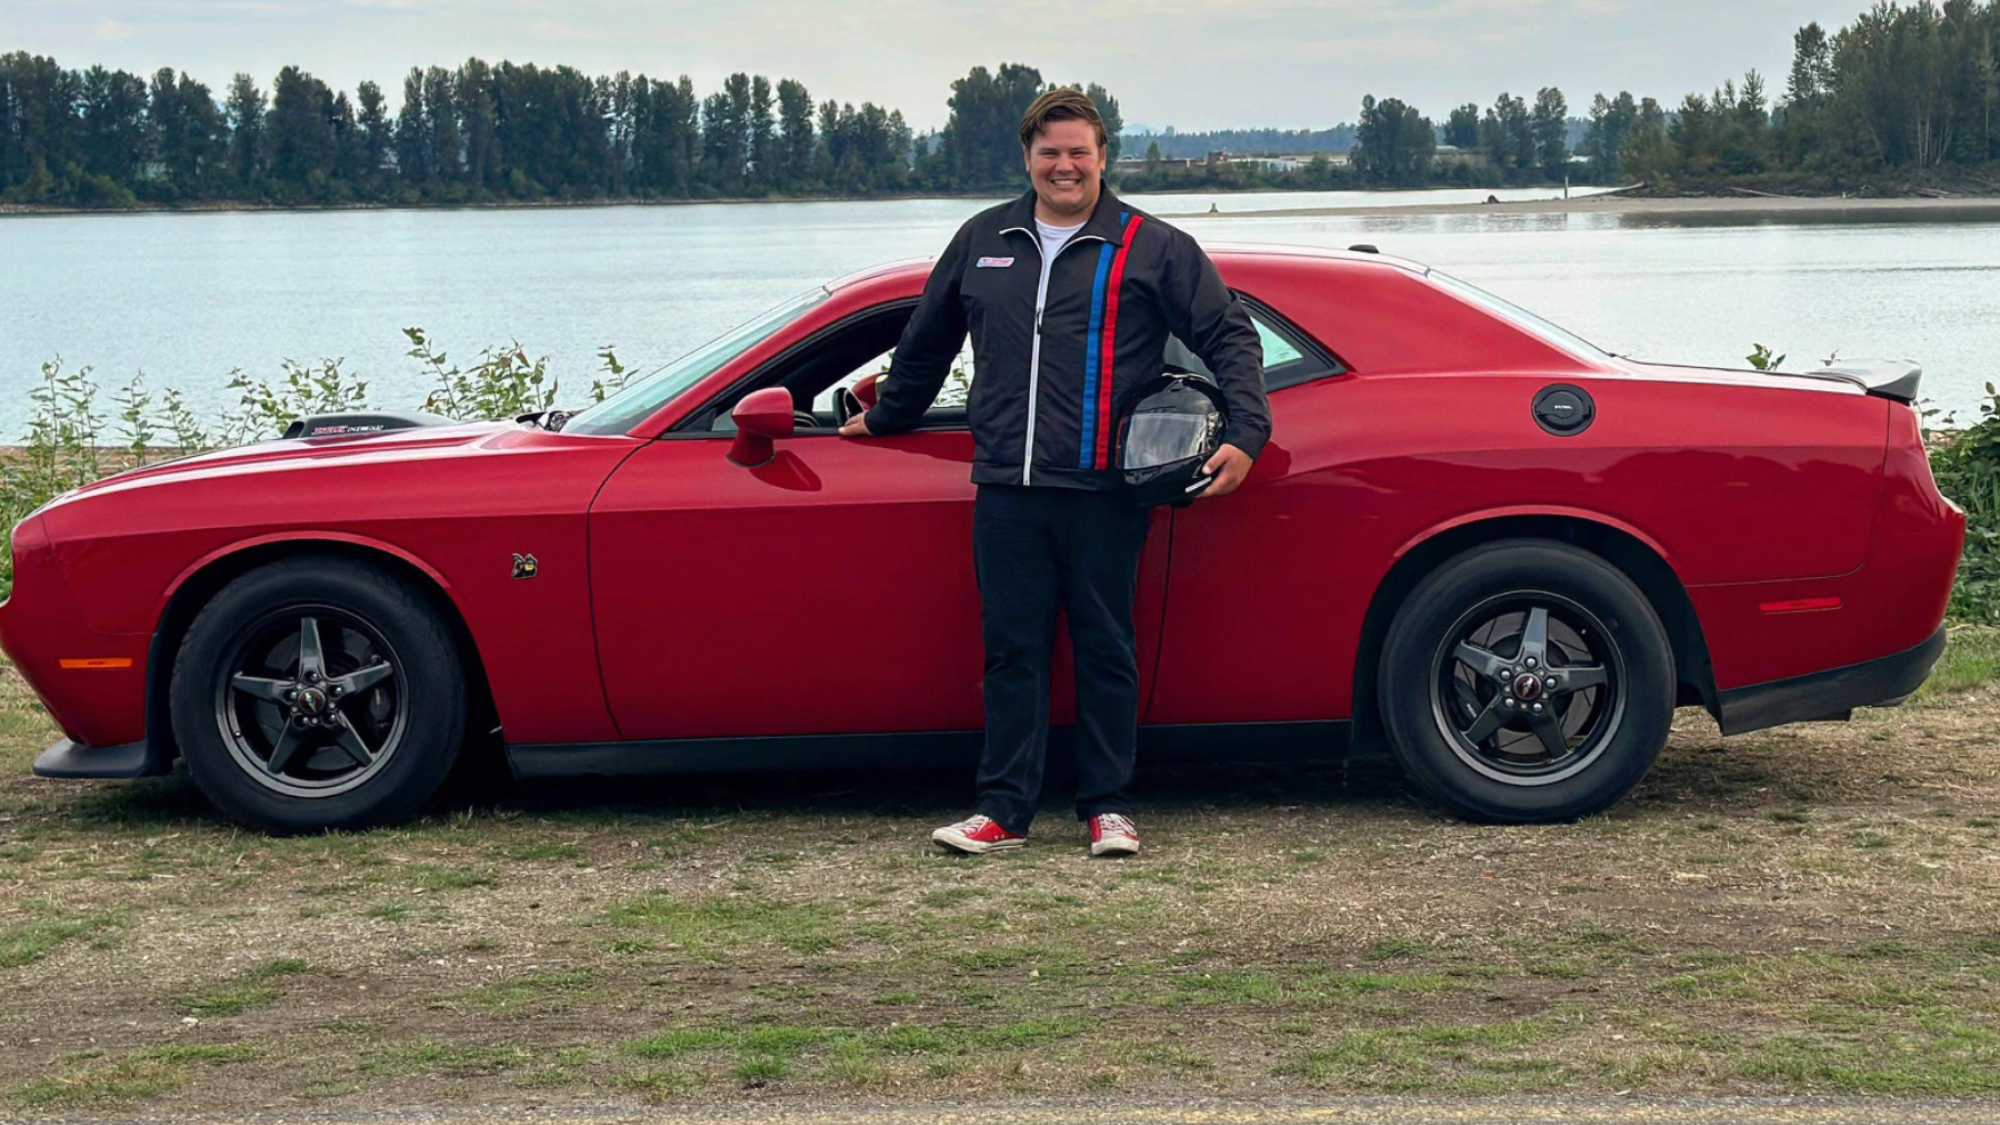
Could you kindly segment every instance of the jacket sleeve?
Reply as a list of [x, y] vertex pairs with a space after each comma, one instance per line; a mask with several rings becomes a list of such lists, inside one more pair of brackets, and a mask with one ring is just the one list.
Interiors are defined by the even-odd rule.
[[1245, 306], [1223, 282], [1215, 265], [1192, 237], [1176, 230], [1161, 271], [1161, 289], [1165, 318], [1173, 332], [1200, 358], [1214, 375], [1229, 415], [1221, 441], [1239, 448], [1255, 459], [1270, 436], [1271, 419], [1263, 381], [1261, 340]]
[[971, 238], [972, 222], [961, 227], [932, 269], [920, 299], [896, 347], [888, 373], [878, 386], [878, 400], [865, 414], [868, 431], [879, 436], [914, 429], [937, 396], [966, 337], [967, 323], [959, 292]]

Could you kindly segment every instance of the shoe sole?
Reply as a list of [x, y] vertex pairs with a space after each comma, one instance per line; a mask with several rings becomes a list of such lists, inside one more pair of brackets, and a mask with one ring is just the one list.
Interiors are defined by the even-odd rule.
[[1127, 856], [1137, 854], [1139, 847], [1138, 841], [1129, 839], [1107, 839], [1090, 844], [1090, 852], [1093, 857], [1110, 856]]
[[980, 855], [1019, 849], [1025, 845], [1025, 837], [995, 841], [979, 841], [960, 835], [940, 830], [932, 834], [932, 842], [946, 849], [969, 854]]

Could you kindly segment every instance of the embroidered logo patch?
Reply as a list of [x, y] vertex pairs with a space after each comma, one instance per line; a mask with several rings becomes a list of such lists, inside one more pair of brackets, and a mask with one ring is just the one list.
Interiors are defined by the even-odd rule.
[[1003, 268], [1011, 266], [1015, 259], [1011, 257], [980, 257], [976, 263], [976, 268]]

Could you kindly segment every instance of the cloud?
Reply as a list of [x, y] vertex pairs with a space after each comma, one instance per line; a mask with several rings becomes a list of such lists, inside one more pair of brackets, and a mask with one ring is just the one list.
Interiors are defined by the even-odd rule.
[[98, 21], [93, 30], [93, 36], [96, 40], [106, 42], [121, 42], [131, 38], [138, 30], [135, 25], [112, 17], [106, 16]]

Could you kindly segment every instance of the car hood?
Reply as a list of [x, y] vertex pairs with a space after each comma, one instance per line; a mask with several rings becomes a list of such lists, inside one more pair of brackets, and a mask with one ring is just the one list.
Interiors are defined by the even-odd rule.
[[474, 452], [505, 435], [523, 432], [523, 426], [512, 422], [472, 422], [394, 430], [380, 433], [300, 439], [276, 439], [176, 458], [119, 472], [66, 493], [62, 499], [161, 483], [348, 464], [430, 460]]

